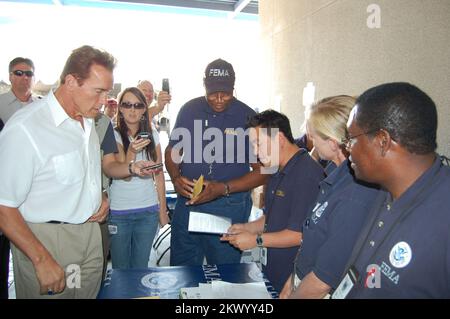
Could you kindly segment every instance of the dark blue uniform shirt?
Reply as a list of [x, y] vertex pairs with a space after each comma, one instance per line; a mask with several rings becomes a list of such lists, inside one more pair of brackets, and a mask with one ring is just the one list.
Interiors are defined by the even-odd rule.
[[[243, 176], [251, 170], [249, 165], [252, 152], [249, 146], [249, 139], [246, 133], [246, 126], [248, 119], [257, 113], [248, 106], [234, 97], [224, 112], [215, 112], [209, 105], [205, 97], [200, 97], [187, 102], [181, 109], [177, 117], [174, 129], [171, 134], [169, 145], [173, 148], [178, 149], [183, 148], [183, 159], [180, 165], [181, 174], [191, 179], [196, 179], [203, 174], [206, 180], [226, 181]], [[256, 162], [255, 158], [252, 162]]]
[[[349, 263], [354, 265], [359, 275], [359, 279], [346, 298], [450, 298], [450, 168], [442, 165], [438, 157], [434, 164], [404, 193], [398, 199], [393, 202], [390, 193], [382, 192], [378, 198], [354, 249]], [[367, 276], [372, 264], [380, 266], [380, 288], [369, 288], [365, 286]]]
[[[296, 273], [301, 280], [312, 271], [322, 281], [331, 287], [336, 288], [341, 279], [357, 237], [375, 199], [379, 191], [375, 188], [371, 188], [356, 182], [348, 160], [345, 160], [337, 169], [334, 164], [327, 167], [328, 177], [320, 183], [320, 191], [313, 209], [303, 226], [303, 242], [296, 260]], [[335, 168], [331, 173], [330, 168]]]
[[112, 125], [113, 124], [109, 123], [107, 130], [104, 136], [103, 141], [99, 141], [101, 142], [100, 148], [103, 152], [103, 155], [105, 155], [113, 153], [118, 153], [117, 143], [116, 142], [114, 134], [114, 130]]
[[[266, 232], [278, 232], [286, 229], [299, 232], [312, 204], [313, 204], [317, 196], [319, 189], [319, 183], [324, 177], [324, 173], [322, 167], [310, 157], [306, 151], [301, 148], [289, 161], [282, 170], [272, 175], [268, 182], [265, 197], [265, 207], [264, 211], [266, 219]], [[262, 269], [273, 285], [276, 290], [280, 292], [289, 276], [292, 272], [292, 267], [299, 245], [287, 248], [268, 248], [267, 255], [267, 266]]]

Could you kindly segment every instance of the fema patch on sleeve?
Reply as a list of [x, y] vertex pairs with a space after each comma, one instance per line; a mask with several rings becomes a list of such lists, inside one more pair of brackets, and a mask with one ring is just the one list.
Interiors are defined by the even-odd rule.
[[410, 262], [412, 258], [412, 252], [411, 248], [408, 243], [404, 242], [398, 242], [391, 250], [389, 256], [390, 263], [395, 267], [398, 268], [403, 268], [407, 266]]

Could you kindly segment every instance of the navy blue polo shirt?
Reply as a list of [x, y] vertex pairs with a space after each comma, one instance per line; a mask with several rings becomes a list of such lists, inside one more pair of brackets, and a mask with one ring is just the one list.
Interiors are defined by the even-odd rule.
[[301, 138], [295, 139], [294, 143], [299, 147], [304, 149], [307, 150], [307, 135], [305, 134], [300, 137]]
[[[324, 173], [322, 168], [318, 163], [314, 161], [304, 149], [300, 149], [288, 162], [282, 170], [272, 175], [268, 182], [265, 197], [265, 205], [264, 212], [266, 219], [266, 232], [278, 232], [286, 229], [298, 232], [301, 232], [302, 225], [308, 213], [318, 194], [320, 181], [324, 178]], [[267, 248], [267, 265], [262, 269], [273, 285], [276, 290], [280, 292], [289, 276], [292, 272], [294, 259], [300, 243], [296, 246], [287, 248]]]
[[[378, 189], [359, 184], [355, 179], [348, 160], [345, 160], [337, 169], [335, 164], [327, 166], [328, 177], [320, 183], [320, 191], [313, 209], [303, 225], [303, 242], [296, 260], [296, 273], [301, 280], [312, 271], [321, 281], [335, 289], [339, 284], [356, 240], [379, 191]], [[330, 168], [334, 168], [333, 172], [329, 172]]]
[[118, 153], [117, 143], [116, 142], [114, 134], [114, 131], [111, 123], [109, 123], [108, 127], [104, 136], [103, 141], [99, 141], [101, 142], [100, 148], [103, 152], [103, 155], [105, 155], [113, 153]]
[[[442, 165], [438, 157], [434, 163], [411, 187], [393, 202], [390, 193], [382, 192], [378, 198], [354, 249], [349, 264], [355, 266], [359, 275], [359, 279], [346, 298], [450, 298], [450, 168]], [[366, 280], [370, 265], [378, 265], [381, 279], [379, 288], [365, 288]]]
[[[199, 97], [188, 102], [181, 108], [169, 141], [169, 146], [176, 149], [183, 148], [183, 159], [180, 165], [181, 174], [191, 179], [196, 179], [203, 174], [206, 179], [222, 182], [243, 176], [251, 170], [249, 164], [252, 157], [252, 151], [249, 146], [249, 139], [245, 129], [248, 119], [257, 113], [248, 106], [234, 97], [224, 112], [215, 112], [209, 105], [205, 97]], [[256, 158], [251, 160], [256, 163]]]

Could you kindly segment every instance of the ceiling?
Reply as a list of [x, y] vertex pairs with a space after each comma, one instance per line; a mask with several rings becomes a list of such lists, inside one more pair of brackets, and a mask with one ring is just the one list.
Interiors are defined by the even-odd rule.
[[145, 4], [154, 4], [159, 5], [180, 7], [201, 9], [205, 9], [222, 11], [226, 11], [237, 14], [240, 12], [251, 14], [258, 14], [258, 0], [124, 0], [120, 1], [116, 0], [108, 0], [115, 2], [125, 2]]

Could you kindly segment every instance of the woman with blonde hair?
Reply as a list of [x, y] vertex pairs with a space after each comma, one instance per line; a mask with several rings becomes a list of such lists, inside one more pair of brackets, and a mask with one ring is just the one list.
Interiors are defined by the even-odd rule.
[[358, 234], [378, 190], [361, 184], [355, 180], [350, 165], [346, 148], [356, 137], [351, 137], [347, 135], [346, 125], [351, 111], [355, 103], [355, 98], [344, 95], [339, 95], [321, 100], [313, 105], [307, 114], [306, 127], [308, 133], [320, 158], [331, 162], [326, 169], [327, 177], [319, 184], [320, 190], [318, 197], [309, 217], [305, 221], [303, 225], [303, 240], [295, 260], [293, 274], [286, 282], [280, 296], [282, 298], [324, 298], [339, 284], [347, 262]]
[[[136, 268], [147, 268], [152, 244], [158, 228], [158, 222], [162, 227], [169, 222], [166, 206], [165, 185], [162, 167], [151, 176], [140, 177], [136, 175], [126, 179], [113, 179], [110, 189], [110, 217], [108, 226], [111, 240], [111, 251], [112, 267], [121, 269]], [[161, 149], [158, 134], [151, 126], [151, 122], [149, 121], [147, 103], [143, 94], [137, 87], [129, 87], [121, 93], [118, 100], [119, 110], [115, 135], [119, 152], [116, 156], [118, 161], [130, 163], [140, 160], [149, 160], [155, 164], [162, 163]]]

